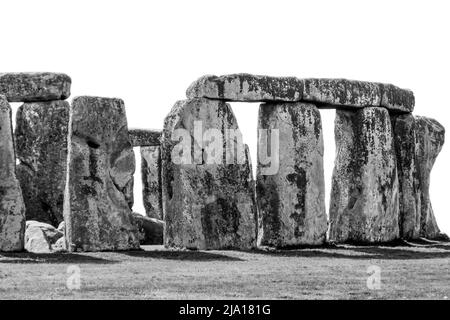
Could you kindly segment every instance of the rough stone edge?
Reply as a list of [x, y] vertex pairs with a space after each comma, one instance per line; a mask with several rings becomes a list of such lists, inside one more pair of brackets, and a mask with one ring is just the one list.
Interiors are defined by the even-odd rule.
[[[260, 75], [256, 75], [240, 73], [217, 76], [213, 75], [205, 75], [192, 82], [186, 91], [186, 95], [187, 99], [200, 98], [217, 99], [226, 101], [243, 102], [266, 102], [270, 101], [277, 102], [285, 100], [254, 100], [230, 99], [231, 98], [213, 96], [205, 92], [212, 83], [216, 82], [215, 86], [217, 86], [217, 82], [224, 82], [229, 78], [235, 77], [236, 78], [244, 76], [254, 77], [256, 79], [266, 77], [270, 79], [275, 79], [292, 78], [301, 83], [301, 88], [298, 88], [301, 94], [298, 100], [286, 100], [288, 102], [311, 102], [318, 103], [317, 108], [332, 108], [347, 107], [351, 108], [376, 107], [384, 107], [391, 111], [403, 113], [413, 112], [415, 104], [414, 92], [408, 89], [403, 89], [394, 85], [375, 82], [352, 80], [341, 78], [305, 78], [283, 77], [275, 77]], [[349, 105], [345, 104], [339, 105], [316, 99], [305, 99], [306, 83], [312, 81], [316, 82], [325, 81], [333, 81], [347, 83], [350, 85], [372, 85], [378, 89], [376, 102], [372, 105]]]
[[0, 79], [3, 77], [30, 77], [42, 75], [50, 75], [57, 76], [63, 78], [63, 81], [61, 81], [62, 87], [61, 94], [58, 98], [57, 96], [48, 98], [40, 97], [31, 98], [21, 97], [11, 97], [9, 98], [4, 94], [9, 102], [21, 102], [26, 103], [51, 101], [56, 100], [65, 100], [70, 97], [71, 93], [71, 89], [72, 81], [71, 77], [65, 73], [51, 72], [8, 72], [6, 73], [0, 73]]

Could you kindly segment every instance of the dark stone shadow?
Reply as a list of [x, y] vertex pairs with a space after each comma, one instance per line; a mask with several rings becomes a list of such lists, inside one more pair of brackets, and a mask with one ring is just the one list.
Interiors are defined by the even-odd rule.
[[427, 259], [450, 258], [450, 247], [443, 245], [436, 245], [427, 247], [395, 246], [361, 246], [339, 245], [325, 245], [327, 246], [287, 250], [279, 250], [275, 249], [267, 250], [262, 250], [258, 249], [253, 251], [253, 253], [273, 256], [315, 258], [319, 257], [328, 258], [363, 260], [375, 259], [388, 260], [410, 260]]
[[61, 263], [86, 264], [110, 264], [117, 263], [117, 261], [109, 260], [82, 254], [63, 253], [41, 254], [37, 254], [25, 252], [19, 252], [15, 253], [0, 253], [0, 263], [9, 264], [57, 264]]
[[450, 253], [447, 248], [444, 252], [441, 248], [433, 247], [421, 247], [419, 252], [413, 248], [399, 248], [377, 247], [359, 247], [348, 249], [362, 253], [369, 254], [371, 258], [375, 259], [394, 260], [406, 260], [429, 259], [450, 258]]
[[142, 250], [140, 251], [126, 251], [120, 252], [121, 254], [133, 257], [155, 259], [177, 260], [184, 261], [241, 261], [245, 261], [235, 257], [231, 257], [226, 255], [201, 251], [146, 251]]

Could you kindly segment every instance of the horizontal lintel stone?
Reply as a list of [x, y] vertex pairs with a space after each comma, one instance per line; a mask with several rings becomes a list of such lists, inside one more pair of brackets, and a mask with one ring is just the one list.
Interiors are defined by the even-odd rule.
[[133, 147], [159, 146], [160, 144], [160, 140], [162, 132], [162, 130], [144, 129], [139, 129], [131, 128], [133, 129], [129, 129], [129, 136]]
[[71, 83], [71, 79], [68, 75], [61, 73], [37, 72], [22, 72], [20, 73], [0, 73], [0, 94], [5, 95], [9, 102], [35, 102], [67, 99], [70, 95]]
[[188, 98], [205, 98], [241, 102], [274, 102], [278, 101], [295, 102], [303, 101], [316, 103], [319, 108], [334, 108], [338, 109], [372, 107], [384, 107], [393, 112], [408, 113], [413, 111], [415, 102], [414, 95], [411, 90], [403, 89], [390, 84], [342, 79], [335, 79], [317, 78], [301, 79], [293, 77], [275, 77], [246, 74], [231, 74], [222, 76], [206, 75], [193, 82], [187, 90], [186, 94]]

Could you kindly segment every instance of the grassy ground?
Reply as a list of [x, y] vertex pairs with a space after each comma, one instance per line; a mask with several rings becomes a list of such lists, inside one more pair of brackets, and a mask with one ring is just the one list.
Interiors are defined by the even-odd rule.
[[[144, 251], [40, 255], [24, 253], [0, 254], [0, 299], [7, 299], [149, 299], [257, 299], [261, 298], [268, 299], [408, 299], [412, 298], [437, 299], [450, 299], [450, 244], [434, 244], [424, 246], [368, 247], [340, 246], [333, 248], [307, 249], [284, 251], [253, 251], [249, 252], [221, 251], [192, 252], [186, 251], [169, 251], [159, 246], [147, 246]], [[367, 285], [369, 266], [377, 266], [381, 272], [381, 287], [377, 290], [370, 290]], [[80, 267], [81, 288], [70, 291], [67, 287], [67, 279], [73, 280], [74, 275], [66, 270], [73, 265]]]

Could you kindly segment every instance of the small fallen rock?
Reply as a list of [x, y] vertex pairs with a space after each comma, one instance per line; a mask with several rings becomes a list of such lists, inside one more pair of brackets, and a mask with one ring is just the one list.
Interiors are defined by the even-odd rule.
[[54, 227], [48, 224], [36, 221], [31, 220], [26, 222], [25, 241], [25, 248], [28, 252], [37, 253], [49, 253], [53, 252], [53, 246], [61, 239], [63, 239], [64, 234], [60, 231]]
[[132, 216], [134, 221], [139, 231], [139, 237], [141, 245], [163, 245], [164, 222], [155, 218], [146, 217], [138, 213], [133, 213]]
[[65, 232], [65, 223], [63, 220], [59, 225], [57, 229], [64, 234]]
[[63, 252], [67, 250], [66, 244], [65, 237], [62, 237], [56, 241], [55, 244], [52, 245], [51, 248], [53, 252]]
[[37, 72], [35, 73], [0, 73], [0, 94], [5, 96], [9, 102], [32, 102], [58, 100], [64, 100], [70, 96], [71, 83], [71, 79], [68, 75], [60, 73]]
[[42, 229], [38, 227], [31, 227], [27, 229], [25, 235], [25, 250], [32, 253], [50, 253], [52, 252], [50, 243], [48, 241]]

